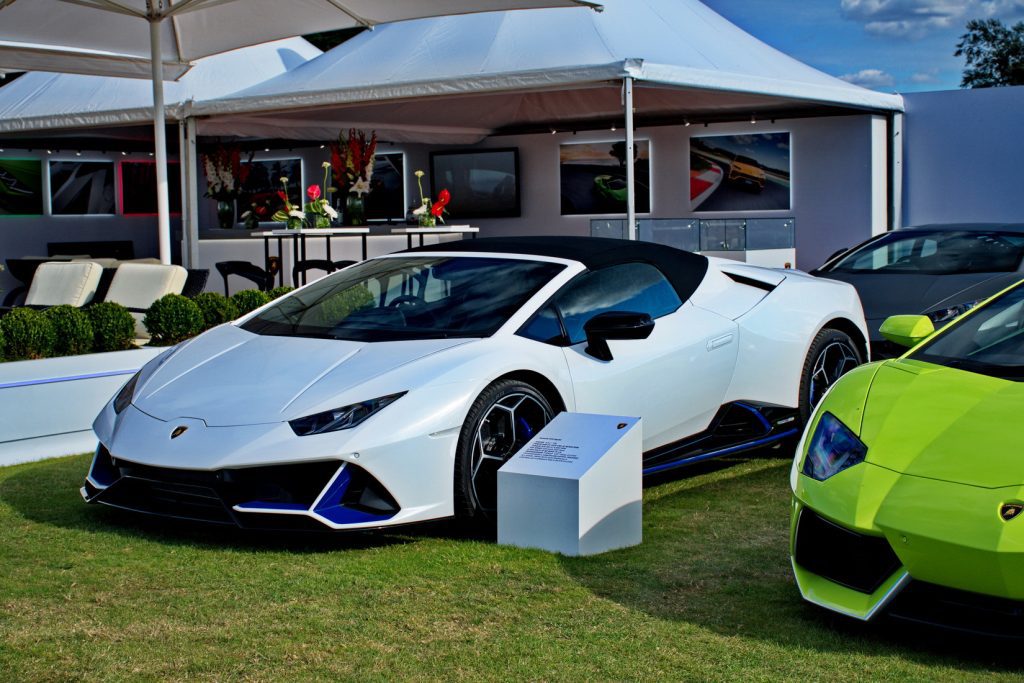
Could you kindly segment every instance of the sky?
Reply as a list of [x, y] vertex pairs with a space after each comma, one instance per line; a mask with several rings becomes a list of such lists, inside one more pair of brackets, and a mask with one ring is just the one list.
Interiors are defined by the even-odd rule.
[[1024, 0], [702, 0], [706, 5], [760, 40], [815, 68], [858, 85], [885, 92], [906, 92], [955, 89], [959, 87], [964, 59], [952, 55], [969, 19], [998, 18], [1008, 25], [1024, 19]]

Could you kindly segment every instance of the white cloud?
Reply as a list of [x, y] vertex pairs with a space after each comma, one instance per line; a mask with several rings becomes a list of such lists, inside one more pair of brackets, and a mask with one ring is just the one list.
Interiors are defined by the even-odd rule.
[[882, 70], [876, 69], [865, 69], [855, 73], [840, 76], [841, 79], [855, 85], [863, 87], [876, 89], [881, 88], [892, 87], [895, 82], [892, 75]]
[[936, 82], [938, 70], [937, 69], [933, 69], [926, 72], [918, 72], [911, 75], [910, 79], [913, 83], [924, 84], [932, 83]]
[[850, 20], [862, 23], [866, 32], [885, 37], [897, 37], [920, 38], [934, 31], [955, 27], [962, 27], [971, 19], [997, 18], [1010, 21], [1024, 16], [1024, 0], [841, 0], [840, 6], [843, 16]]

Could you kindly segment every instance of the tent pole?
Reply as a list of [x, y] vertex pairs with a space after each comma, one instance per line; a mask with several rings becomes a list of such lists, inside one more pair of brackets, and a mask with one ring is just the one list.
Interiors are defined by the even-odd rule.
[[157, 183], [158, 235], [160, 262], [166, 264], [170, 264], [171, 258], [167, 156], [167, 147], [165, 123], [163, 76], [163, 68], [160, 31], [162, 26], [159, 20], [150, 20], [151, 56], [154, 117], [154, 139]]
[[624, 80], [625, 133], [625, 154], [627, 177], [627, 238], [631, 240], [637, 240], [637, 232], [635, 208], [635, 181], [633, 111], [633, 79], [627, 76]]
[[196, 119], [188, 115], [185, 119], [186, 133], [186, 144], [182, 153], [182, 163], [188, 167], [188, 185], [182, 187], [184, 196], [188, 198], [188, 236], [190, 267], [195, 268], [199, 267], [199, 207], [197, 134]]

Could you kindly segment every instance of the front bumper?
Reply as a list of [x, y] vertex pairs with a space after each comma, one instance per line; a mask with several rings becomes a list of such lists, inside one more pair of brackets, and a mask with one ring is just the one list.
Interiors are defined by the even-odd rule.
[[356, 525], [362, 527], [386, 524], [400, 512], [399, 504], [383, 485], [360, 467], [337, 460], [210, 471], [163, 468], [113, 458], [105, 447], [99, 445], [81, 492], [85, 501], [160, 516], [248, 528], [326, 530]]
[[803, 597], [812, 603], [865, 621], [882, 614], [950, 628], [1006, 637], [1024, 637], [1024, 519], [1005, 521], [998, 516], [1001, 504], [1022, 499], [1024, 487], [982, 488], [904, 475], [864, 462], [820, 483], [799, 475], [792, 510], [791, 546], [794, 574]]

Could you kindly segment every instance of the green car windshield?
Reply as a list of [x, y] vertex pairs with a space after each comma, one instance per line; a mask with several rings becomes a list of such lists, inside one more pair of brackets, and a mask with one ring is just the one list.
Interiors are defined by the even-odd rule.
[[241, 325], [242, 329], [261, 335], [325, 338], [368, 342], [490, 336], [565, 266], [560, 264], [508, 258], [462, 257], [410, 257], [370, 259], [328, 276], [278, 301]]
[[956, 324], [914, 353], [910, 358], [1016, 381], [1024, 380], [1024, 286], [1018, 286], [983, 307]]
[[1024, 233], [1004, 231], [960, 230], [936, 230], [910, 229], [891, 232], [852, 251], [831, 265], [822, 268], [822, 272], [888, 274], [953, 274], [991, 272], [1011, 272], [1018, 269], [1024, 250]]

